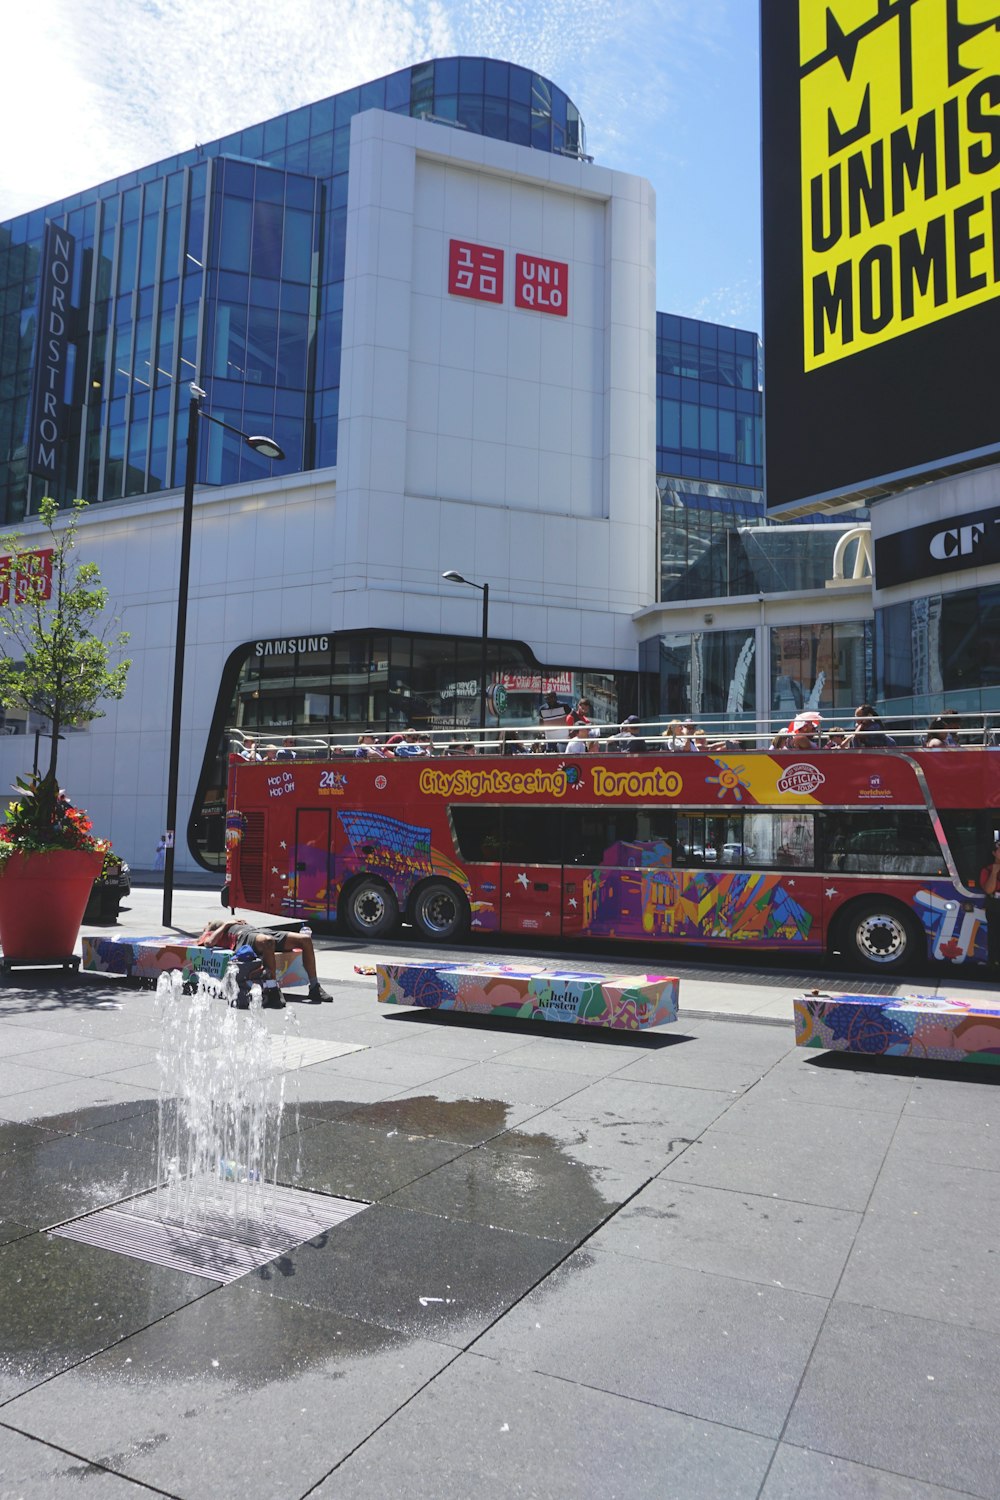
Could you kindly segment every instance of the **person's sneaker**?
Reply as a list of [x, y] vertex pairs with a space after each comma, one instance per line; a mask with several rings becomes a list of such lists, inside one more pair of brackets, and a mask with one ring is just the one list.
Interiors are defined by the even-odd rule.
[[269, 984], [264, 986], [262, 994], [262, 1008], [284, 1008], [286, 1003], [284, 999], [281, 991], [277, 984]]
[[333, 1000], [333, 996], [324, 990], [322, 986], [318, 981], [309, 985], [308, 996], [310, 1003], [316, 1003]]

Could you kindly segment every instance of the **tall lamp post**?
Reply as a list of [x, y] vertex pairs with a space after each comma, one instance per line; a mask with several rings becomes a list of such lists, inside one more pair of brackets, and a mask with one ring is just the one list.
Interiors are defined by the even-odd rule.
[[480, 729], [484, 730], [486, 725], [487, 662], [488, 658], [488, 622], [489, 588], [488, 583], [479, 584], [469, 580], [455, 570], [448, 570], [441, 575], [444, 579], [451, 582], [472, 587], [481, 591], [483, 595], [482, 620], [481, 668], [480, 677]]
[[176, 836], [175, 831], [178, 794], [181, 719], [194, 492], [197, 471], [199, 419], [209, 421], [237, 435], [263, 457], [273, 460], [283, 460], [286, 454], [272, 438], [247, 434], [205, 411], [200, 404], [207, 393], [191, 383], [186, 446], [186, 461], [178, 583], [178, 592], [168, 769], [162, 917], [164, 926], [171, 927]]

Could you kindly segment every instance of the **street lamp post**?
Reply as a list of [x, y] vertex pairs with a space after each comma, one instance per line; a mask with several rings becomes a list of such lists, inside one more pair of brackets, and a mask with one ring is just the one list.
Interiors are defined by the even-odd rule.
[[455, 570], [448, 570], [441, 575], [447, 581], [472, 587], [481, 591], [483, 595], [480, 688], [480, 727], [483, 731], [486, 726], [487, 663], [488, 659], [488, 622], [489, 588], [488, 583], [479, 584], [469, 580]]
[[205, 411], [200, 405], [206, 393], [193, 383], [190, 387], [180, 552], [170, 737], [169, 743], [162, 918], [164, 926], [171, 927], [176, 835], [175, 830], [178, 795], [181, 722], [194, 492], [197, 471], [199, 419], [207, 420], [239, 436], [252, 448], [267, 459], [282, 460], [286, 454], [272, 438], [247, 434]]

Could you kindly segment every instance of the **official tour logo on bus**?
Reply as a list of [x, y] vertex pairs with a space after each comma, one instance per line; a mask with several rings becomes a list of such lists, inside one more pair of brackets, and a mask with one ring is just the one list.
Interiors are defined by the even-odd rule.
[[825, 782], [825, 777], [814, 765], [806, 763], [796, 763], [786, 768], [777, 782], [777, 791], [784, 793], [793, 793], [799, 795], [810, 795]]

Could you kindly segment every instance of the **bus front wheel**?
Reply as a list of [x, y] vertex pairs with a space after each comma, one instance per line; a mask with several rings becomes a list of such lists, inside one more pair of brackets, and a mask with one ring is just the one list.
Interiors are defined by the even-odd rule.
[[350, 889], [344, 903], [344, 920], [351, 933], [361, 938], [382, 938], [388, 936], [397, 925], [399, 914], [397, 902], [392, 890], [381, 882], [371, 879], [362, 879]]
[[922, 931], [914, 916], [902, 907], [890, 902], [870, 901], [855, 907], [840, 920], [840, 946], [845, 957], [870, 972], [888, 973], [897, 972], [914, 965], [922, 950]]
[[418, 891], [414, 900], [412, 914], [414, 924], [423, 937], [440, 942], [457, 941], [465, 937], [469, 922], [469, 910], [467, 901], [459, 889], [445, 880], [430, 881]]

